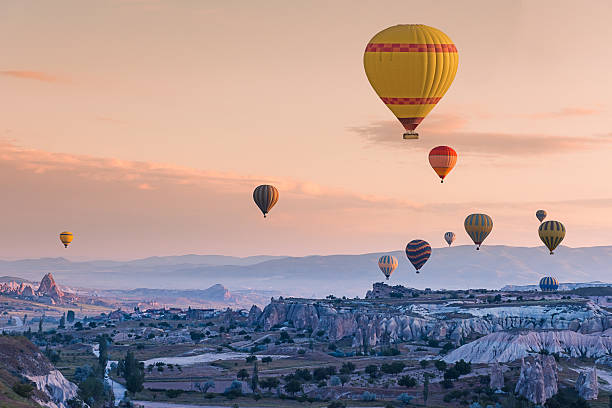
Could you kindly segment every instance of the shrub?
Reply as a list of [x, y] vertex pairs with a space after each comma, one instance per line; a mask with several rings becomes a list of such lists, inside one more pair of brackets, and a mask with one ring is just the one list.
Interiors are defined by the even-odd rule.
[[406, 365], [402, 362], [396, 361], [389, 364], [386, 363], [381, 366], [381, 371], [387, 374], [398, 374], [402, 372]]
[[411, 402], [414, 398], [414, 396], [412, 396], [406, 393], [403, 393], [398, 396], [397, 400], [405, 404], [410, 404]]
[[418, 381], [414, 378], [408, 375], [403, 375], [398, 381], [398, 385], [403, 386], [407, 388], [411, 388], [416, 386]]
[[346, 408], [346, 404], [344, 402], [340, 401], [331, 401], [327, 406], [327, 408]]
[[366, 391], [362, 394], [361, 399], [364, 401], [375, 401], [376, 399], [376, 394]]
[[175, 398], [182, 394], [183, 392], [183, 390], [175, 389], [167, 389], [165, 393], [168, 398]]
[[32, 384], [26, 383], [15, 383], [12, 388], [14, 392], [24, 398], [29, 398], [34, 390], [34, 386]]

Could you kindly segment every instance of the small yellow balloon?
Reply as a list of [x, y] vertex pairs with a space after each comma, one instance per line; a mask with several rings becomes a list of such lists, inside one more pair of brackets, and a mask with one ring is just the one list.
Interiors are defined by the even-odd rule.
[[70, 243], [71, 243], [73, 239], [73, 235], [71, 232], [65, 231], [61, 233], [60, 234], [60, 240], [65, 247], [66, 249]]

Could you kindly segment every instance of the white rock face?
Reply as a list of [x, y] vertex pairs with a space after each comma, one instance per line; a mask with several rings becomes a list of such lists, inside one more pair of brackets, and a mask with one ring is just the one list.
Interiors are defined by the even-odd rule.
[[595, 366], [593, 369], [588, 371], [582, 371], [577, 378], [575, 386], [580, 396], [586, 400], [593, 400], [597, 399], [598, 395], [598, 390], [597, 371]]
[[538, 355], [538, 356], [529, 358], [522, 361], [521, 373], [514, 392], [536, 404], [543, 404], [558, 392], [558, 387], [557, 366], [554, 357], [549, 355], [548, 356]]
[[545, 306], [521, 306], [501, 305], [490, 307], [469, 307], [455, 301], [447, 304], [389, 305], [372, 304], [366, 301], [354, 301], [350, 303], [339, 303], [290, 299], [272, 301], [261, 313], [253, 313], [251, 325], [261, 325], [266, 331], [278, 324], [291, 323], [296, 329], [311, 329], [315, 332], [322, 330], [331, 340], [335, 341], [347, 336], [353, 336], [353, 347], [377, 345], [384, 333], [388, 334], [391, 342], [417, 340], [423, 338], [430, 338], [449, 341], [459, 344], [462, 340], [475, 336], [483, 336], [491, 333], [518, 329], [533, 330], [568, 330], [585, 334], [602, 332], [612, 326], [612, 314], [592, 303]]
[[461, 359], [469, 362], [478, 363], [509, 362], [543, 351], [551, 353], [558, 353], [562, 356], [573, 357], [599, 358], [612, 353], [612, 338], [598, 335], [588, 335], [566, 330], [564, 331], [551, 331], [539, 332], [535, 331], [523, 333], [498, 332], [490, 334], [463, 346], [451, 352], [443, 359], [447, 362], [455, 362]]
[[65, 402], [77, 396], [78, 387], [73, 383], [69, 381], [57, 370], [51, 370], [48, 375], [32, 376], [27, 376], [27, 378], [34, 382], [39, 390], [40, 390], [48, 395], [51, 401], [37, 401], [40, 405], [52, 408], [69, 408]]
[[490, 381], [490, 388], [494, 390], [501, 390], [504, 386], [504, 380], [503, 371], [501, 367], [497, 361], [491, 366]]

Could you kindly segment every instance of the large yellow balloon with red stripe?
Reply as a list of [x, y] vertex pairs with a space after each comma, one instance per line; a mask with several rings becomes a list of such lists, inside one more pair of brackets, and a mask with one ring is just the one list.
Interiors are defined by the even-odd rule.
[[367, 77], [374, 90], [405, 128], [404, 139], [418, 139], [415, 129], [446, 93], [454, 79], [458, 65], [458, 55], [456, 47], [448, 36], [438, 29], [424, 25], [415, 25], [409, 24], [390, 27], [376, 34], [367, 45], [364, 55], [364, 65]]

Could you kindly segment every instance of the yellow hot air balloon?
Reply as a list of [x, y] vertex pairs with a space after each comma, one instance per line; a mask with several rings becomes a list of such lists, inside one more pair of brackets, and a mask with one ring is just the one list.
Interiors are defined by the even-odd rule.
[[538, 231], [540, 238], [550, 251], [550, 254], [553, 255], [556, 248], [561, 242], [565, 238], [566, 230], [562, 223], [555, 221], [544, 221], [540, 226]]
[[464, 222], [464, 226], [467, 233], [473, 241], [477, 246], [476, 249], [479, 250], [481, 245], [486, 238], [492, 230], [493, 224], [491, 217], [485, 214], [472, 214], [467, 216]]
[[60, 240], [64, 245], [66, 249], [70, 243], [71, 243], [73, 239], [73, 235], [71, 232], [65, 231], [61, 233], [60, 234]]
[[404, 139], [419, 139], [415, 129], [446, 93], [454, 79], [458, 66], [458, 55], [456, 47], [448, 36], [438, 29], [424, 25], [409, 24], [392, 26], [376, 34], [367, 45], [364, 55], [364, 65], [367, 77], [374, 90], [405, 128]]

